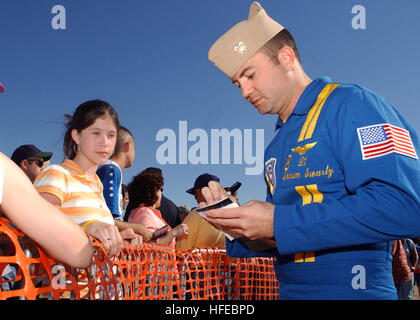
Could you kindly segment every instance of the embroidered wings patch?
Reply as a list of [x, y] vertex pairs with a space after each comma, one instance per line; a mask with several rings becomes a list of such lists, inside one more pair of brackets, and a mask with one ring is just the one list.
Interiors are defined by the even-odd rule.
[[400, 154], [417, 159], [418, 158], [410, 136], [409, 131], [387, 123], [385, 124], [380, 124], [358, 128], [357, 128], [363, 159], [364, 160], [383, 156], [394, 152]]

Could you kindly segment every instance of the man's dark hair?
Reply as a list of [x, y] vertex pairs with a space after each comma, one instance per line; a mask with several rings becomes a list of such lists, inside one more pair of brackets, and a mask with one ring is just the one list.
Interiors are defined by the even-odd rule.
[[287, 29], [284, 29], [278, 33], [261, 48], [260, 50], [268, 56], [277, 64], [279, 63], [278, 58], [278, 54], [279, 50], [285, 46], [290, 47], [294, 52], [296, 58], [301, 64], [300, 56], [293, 37]]
[[126, 142], [126, 137], [129, 136], [134, 140], [134, 137], [132, 133], [125, 127], [120, 125], [118, 132], [117, 139], [113, 155], [115, 155], [121, 151], [124, 145], [125, 140]]

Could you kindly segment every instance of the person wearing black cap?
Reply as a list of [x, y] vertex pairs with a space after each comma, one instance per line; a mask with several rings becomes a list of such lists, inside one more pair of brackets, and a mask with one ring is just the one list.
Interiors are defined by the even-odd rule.
[[[181, 250], [190, 250], [194, 248], [214, 248], [225, 249], [225, 238], [224, 234], [206, 221], [196, 210], [192, 209], [182, 222], [188, 225], [189, 234], [177, 240], [176, 245], [176, 249]], [[200, 206], [206, 201], [201, 192], [201, 188], [207, 187], [210, 181], [220, 182], [220, 180], [217, 176], [207, 173], [205, 173], [197, 177], [195, 181], [194, 186], [186, 191], [188, 193], [194, 195], [197, 202]], [[232, 190], [228, 186], [226, 191], [236, 192], [238, 188], [238, 184], [235, 184], [235, 188]]]
[[12, 154], [11, 158], [25, 173], [33, 183], [38, 175], [41, 173], [44, 162], [48, 161], [52, 156], [52, 152], [43, 152], [35, 146], [30, 144], [19, 146]]
[[217, 176], [209, 174], [210, 173], [206, 173], [197, 177], [197, 178], [194, 183], [194, 186], [186, 191], [188, 193], [194, 195], [196, 201], [199, 204], [206, 201], [201, 193], [201, 189], [208, 186], [209, 181], [214, 181], [219, 182], [220, 180]]

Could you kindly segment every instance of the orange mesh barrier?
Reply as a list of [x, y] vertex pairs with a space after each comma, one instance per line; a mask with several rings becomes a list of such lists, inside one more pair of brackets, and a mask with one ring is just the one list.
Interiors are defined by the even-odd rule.
[[46, 255], [39, 246], [14, 227], [7, 219], [0, 217], [0, 300], [12, 298], [23, 299], [70, 299], [149, 300], [153, 299], [188, 300], [259, 300], [278, 299], [278, 286], [271, 258], [229, 258], [224, 251], [208, 248], [189, 251], [176, 251], [167, 246], [147, 243], [140, 248], [124, 245], [118, 257], [108, 258], [101, 243], [91, 237], [92, 244], [95, 250], [93, 261], [88, 269], [77, 269], [58, 263]]

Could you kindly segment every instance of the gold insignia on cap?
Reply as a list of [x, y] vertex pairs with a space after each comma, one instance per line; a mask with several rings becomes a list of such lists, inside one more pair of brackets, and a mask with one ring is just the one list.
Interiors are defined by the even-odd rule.
[[234, 48], [234, 52], [237, 52], [239, 54], [243, 54], [245, 53], [247, 48], [245, 42], [242, 41], [238, 43]]

